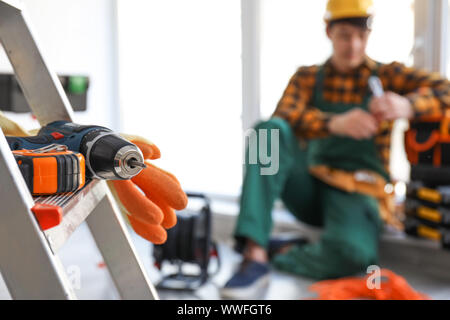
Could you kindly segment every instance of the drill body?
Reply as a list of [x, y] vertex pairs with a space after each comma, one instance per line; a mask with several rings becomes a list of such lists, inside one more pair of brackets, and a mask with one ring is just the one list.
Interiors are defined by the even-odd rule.
[[26, 149], [31, 150], [38, 149], [53, 144], [58, 144], [67, 146], [69, 150], [83, 154], [86, 160], [86, 173], [88, 177], [100, 179], [119, 180], [130, 179], [139, 173], [145, 165], [142, 154], [136, 146], [118, 135], [108, 128], [94, 125], [81, 125], [66, 121], [55, 121], [41, 128], [37, 136], [25, 137], [6, 137], [11, 150], [17, 150]]

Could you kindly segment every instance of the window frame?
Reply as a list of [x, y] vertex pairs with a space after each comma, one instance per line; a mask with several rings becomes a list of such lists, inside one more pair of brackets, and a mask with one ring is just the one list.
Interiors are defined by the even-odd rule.
[[448, 0], [415, 0], [414, 4], [415, 8], [415, 46], [413, 50], [414, 62], [414, 66], [445, 75], [447, 71], [448, 55], [448, 47], [450, 43], [448, 27], [449, 21], [449, 4]]

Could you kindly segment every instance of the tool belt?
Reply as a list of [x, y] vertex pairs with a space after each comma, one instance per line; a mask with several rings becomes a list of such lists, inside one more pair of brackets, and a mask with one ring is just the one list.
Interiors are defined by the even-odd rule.
[[352, 172], [328, 167], [324, 165], [309, 167], [310, 174], [327, 184], [347, 192], [352, 193], [356, 192], [374, 197], [379, 201], [379, 210], [380, 216], [385, 223], [401, 230], [403, 229], [403, 225], [395, 213], [395, 205], [393, 189], [386, 188], [387, 184], [386, 180], [380, 175], [372, 171], [366, 170], [359, 170]]
[[427, 116], [421, 117], [417, 120], [410, 123], [410, 128], [405, 134], [405, 148], [408, 159], [412, 165], [421, 165], [437, 167], [446, 166], [450, 166], [450, 137], [449, 133], [450, 117], [449, 110], [442, 116]]

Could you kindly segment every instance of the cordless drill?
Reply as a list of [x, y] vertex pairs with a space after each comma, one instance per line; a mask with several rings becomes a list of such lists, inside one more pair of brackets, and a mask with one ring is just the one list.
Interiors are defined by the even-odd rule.
[[114, 180], [121, 180], [130, 179], [139, 173], [145, 166], [143, 156], [138, 147], [118, 135], [109, 129], [104, 127], [91, 125], [81, 125], [66, 121], [55, 121], [41, 128], [37, 136], [25, 137], [6, 137], [11, 150], [17, 150], [26, 149], [30, 150], [42, 148], [52, 144], [65, 145], [69, 150], [80, 153], [85, 157], [86, 165], [86, 176], [92, 178]]

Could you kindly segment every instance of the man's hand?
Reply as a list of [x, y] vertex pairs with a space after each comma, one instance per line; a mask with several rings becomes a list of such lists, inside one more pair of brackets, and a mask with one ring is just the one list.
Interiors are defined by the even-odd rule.
[[335, 135], [343, 136], [347, 136], [358, 140], [371, 138], [376, 133], [378, 129], [378, 125], [377, 121], [373, 115], [359, 108], [355, 108], [342, 114], [336, 115], [331, 118], [328, 124], [328, 128], [330, 132]]
[[369, 104], [369, 110], [375, 117], [379, 121], [388, 120], [395, 120], [400, 118], [404, 118], [411, 119], [413, 116], [413, 109], [411, 104], [408, 99], [404, 97], [393, 92], [386, 92], [383, 96], [379, 97], [373, 97]]

